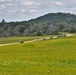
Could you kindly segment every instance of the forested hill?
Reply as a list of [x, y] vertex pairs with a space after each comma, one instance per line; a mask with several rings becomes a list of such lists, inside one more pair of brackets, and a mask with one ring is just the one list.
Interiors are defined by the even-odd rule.
[[15, 36], [29, 36], [32, 35], [30, 36], [39, 35], [37, 36], [41, 35], [45, 35], [56, 34], [60, 34], [62, 32], [76, 33], [76, 15], [68, 13], [63, 13], [59, 12], [61, 13], [50, 13], [39, 17], [35, 19], [32, 19], [28, 21], [16, 22], [12, 22], [8, 23], [3, 19], [0, 24], [0, 37]]
[[53, 23], [51, 24], [60, 22], [71, 23], [76, 23], [76, 15], [68, 13], [63, 13], [59, 12], [61, 13], [50, 13], [39, 17], [35, 19], [29, 20], [32, 22], [38, 22], [49, 23]]

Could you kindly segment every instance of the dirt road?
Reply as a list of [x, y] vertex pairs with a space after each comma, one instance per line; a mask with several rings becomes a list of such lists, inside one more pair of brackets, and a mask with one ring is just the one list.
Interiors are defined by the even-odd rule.
[[[15, 42], [17, 43], [12, 43], [4, 44], [0, 44], [0, 46], [5, 46], [9, 45], [20, 44], [20, 42]], [[32, 41], [27, 41], [23, 43], [35, 42], [34, 40], [30, 40]], [[37, 40], [40, 41], [42, 39]]]
[[[12, 43], [4, 44], [0, 44], [0, 46], [5, 46], [9, 45], [20, 44], [19, 42], [15, 42], [17, 43]], [[35, 42], [35, 40], [30, 40], [32, 41], [27, 41], [23, 43]], [[66, 37], [73, 36], [73, 34], [66, 34]], [[43, 39], [39, 39], [36, 41], [41, 41]], [[50, 39], [51, 38], [46, 38], [46, 40]], [[54, 37], [53, 36], [53, 38], [54, 38]]]
[[66, 34], [66, 37], [73, 36], [73, 34]]

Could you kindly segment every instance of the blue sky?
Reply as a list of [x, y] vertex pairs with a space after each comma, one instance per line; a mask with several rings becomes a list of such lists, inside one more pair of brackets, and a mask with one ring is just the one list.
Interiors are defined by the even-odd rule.
[[4, 19], [7, 21], [22, 21], [27, 20], [38, 17], [45, 14], [49, 13], [58, 12], [67, 12], [65, 13], [69, 12], [75, 14], [76, 14], [76, 0], [0, 0], [0, 22], [3, 18]]

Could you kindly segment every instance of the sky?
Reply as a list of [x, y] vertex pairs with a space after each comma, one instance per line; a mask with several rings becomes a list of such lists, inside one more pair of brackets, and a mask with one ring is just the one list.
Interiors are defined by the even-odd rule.
[[0, 22], [3, 18], [4, 19], [8, 22], [13, 21], [23, 21], [33, 19], [37, 17], [41, 16], [45, 14], [50, 13], [62, 12], [76, 14], [76, 0], [0, 0]]

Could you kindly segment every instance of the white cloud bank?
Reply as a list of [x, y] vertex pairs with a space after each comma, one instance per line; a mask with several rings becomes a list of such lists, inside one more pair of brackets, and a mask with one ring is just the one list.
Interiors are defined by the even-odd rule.
[[[65, 12], [71, 12], [75, 14], [76, 14], [76, 0], [68, 0], [70, 1], [66, 0], [0, 0], [0, 20], [4, 18], [8, 20], [9, 18], [11, 22], [13, 19], [21, 20], [25, 20], [37, 17], [38, 16], [42, 15], [46, 13], [55, 12], [62, 12], [60, 11]], [[5, 17], [3, 16], [6, 15]]]
[[0, 2], [12, 2], [12, 0], [0, 0]]

